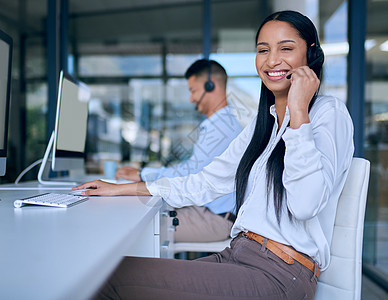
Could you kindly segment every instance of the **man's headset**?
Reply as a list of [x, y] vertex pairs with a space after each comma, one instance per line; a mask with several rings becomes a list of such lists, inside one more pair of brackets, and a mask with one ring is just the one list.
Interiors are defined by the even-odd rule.
[[205, 82], [204, 87], [204, 88], [206, 92], [210, 92], [214, 90], [215, 86], [214, 82], [211, 79], [211, 62], [212, 61], [208, 60], [208, 80]]
[[204, 87], [204, 91], [201, 96], [199, 100], [196, 105], [197, 109], [199, 105], [200, 104], [204, 97], [207, 92], [211, 92], [214, 90], [215, 86], [214, 82], [211, 79], [211, 62], [212, 61], [208, 60], [208, 80], [205, 82]]

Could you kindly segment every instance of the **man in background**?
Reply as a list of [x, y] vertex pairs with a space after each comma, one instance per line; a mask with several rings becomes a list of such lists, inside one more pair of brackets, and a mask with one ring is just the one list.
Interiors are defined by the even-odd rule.
[[[146, 167], [141, 170], [127, 166], [117, 169], [116, 178], [122, 178], [135, 181], [150, 181], [165, 177], [179, 177], [197, 173], [217, 156], [224, 152], [231, 142], [242, 130], [241, 125], [231, 111], [228, 105], [226, 95], [227, 75], [225, 70], [217, 61], [201, 59], [193, 63], [187, 70], [185, 75], [190, 93], [190, 102], [194, 103], [198, 111], [207, 117], [200, 125], [197, 139], [194, 145], [191, 157], [187, 160], [169, 167], [153, 168]], [[224, 240], [229, 237], [231, 228], [236, 217], [234, 213], [235, 201], [235, 192], [221, 197], [201, 207], [193, 206], [176, 209], [179, 225], [176, 229], [174, 238], [176, 242], [208, 242]]]

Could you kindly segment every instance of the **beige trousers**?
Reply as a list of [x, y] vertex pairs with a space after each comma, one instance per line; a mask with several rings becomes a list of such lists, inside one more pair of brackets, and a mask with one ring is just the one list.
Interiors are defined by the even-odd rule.
[[187, 207], [176, 209], [177, 217], [179, 220], [179, 224], [176, 228], [174, 238], [175, 242], [209, 242], [225, 240], [230, 237], [230, 233], [233, 223], [227, 219], [211, 212], [207, 207], [190, 206]]

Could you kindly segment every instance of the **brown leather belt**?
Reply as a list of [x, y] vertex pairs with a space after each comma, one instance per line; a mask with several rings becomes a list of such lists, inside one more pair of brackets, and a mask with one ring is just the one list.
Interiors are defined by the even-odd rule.
[[320, 271], [317, 265], [313, 262], [298, 252], [294, 250], [290, 247], [272, 240], [266, 238], [250, 231], [245, 233], [241, 233], [241, 235], [251, 240], [253, 240], [261, 244], [263, 244], [266, 239], [267, 241], [265, 247], [281, 259], [288, 264], [293, 264], [295, 259], [297, 261], [307, 268], [315, 274], [318, 279]]

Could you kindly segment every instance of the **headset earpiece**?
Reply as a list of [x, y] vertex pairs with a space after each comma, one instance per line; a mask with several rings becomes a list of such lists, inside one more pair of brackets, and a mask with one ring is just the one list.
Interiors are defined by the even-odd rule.
[[215, 85], [214, 84], [211, 80], [207, 80], [209, 81], [206, 81], [204, 87], [206, 92], [210, 92], [214, 90]]
[[321, 47], [315, 43], [315, 44], [308, 47], [307, 54], [307, 61], [310, 68], [318, 64], [321, 66], [323, 65], [324, 59], [324, 55], [323, 51]]
[[323, 64], [324, 60], [324, 53], [319, 43], [318, 34], [318, 33], [315, 27], [314, 28], [315, 42], [309, 46], [308, 45], [307, 54], [307, 62], [309, 67], [311, 68], [316, 65], [319, 65], [319, 68], [321, 68]]
[[211, 63], [212, 62], [208, 61], [208, 80], [205, 82], [204, 87], [205, 91], [208, 92], [212, 92], [214, 90], [215, 86], [214, 82], [211, 79]]

